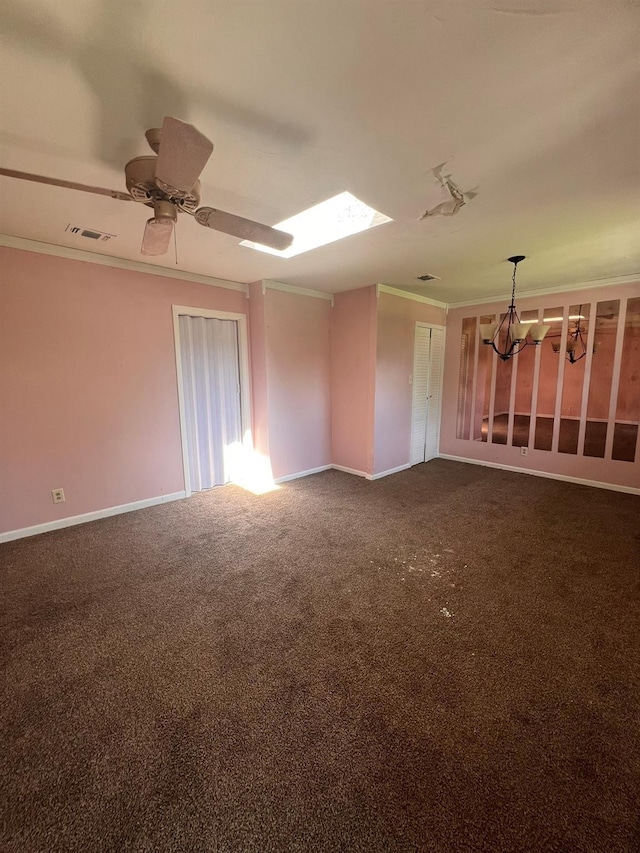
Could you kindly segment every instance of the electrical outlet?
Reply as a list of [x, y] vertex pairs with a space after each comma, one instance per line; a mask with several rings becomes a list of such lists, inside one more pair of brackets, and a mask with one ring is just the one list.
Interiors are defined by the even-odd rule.
[[64, 490], [61, 488], [57, 489], [53, 489], [51, 493], [53, 502], [58, 503], [64, 502], [65, 500]]
[[526, 446], [521, 446], [520, 450], [521, 456], [525, 457], [528, 456], [528, 447]]

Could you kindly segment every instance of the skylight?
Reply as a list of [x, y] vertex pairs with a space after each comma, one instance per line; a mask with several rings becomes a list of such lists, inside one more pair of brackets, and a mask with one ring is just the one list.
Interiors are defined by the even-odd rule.
[[289, 258], [393, 220], [367, 205], [348, 192], [343, 192], [300, 213], [274, 226], [295, 236], [292, 245], [284, 251], [277, 250], [249, 241], [242, 241], [241, 245], [285, 258]]

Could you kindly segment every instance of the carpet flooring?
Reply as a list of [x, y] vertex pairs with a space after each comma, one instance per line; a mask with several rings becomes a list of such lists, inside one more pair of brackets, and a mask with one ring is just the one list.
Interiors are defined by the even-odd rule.
[[259, 497], [231, 485], [178, 502], [0, 545], [3, 592], [2, 823], [0, 846], [4, 852], [203, 851], [432, 851], [436, 853], [632, 853], [640, 837], [639, 612], [640, 497], [442, 460], [435, 460], [373, 483], [333, 470], [290, 483]]
[[[635, 462], [638, 428], [638, 424], [616, 423], [614, 429], [612, 452], [612, 460]], [[604, 458], [605, 454], [607, 433], [607, 423], [587, 420], [583, 451], [583, 456]], [[578, 454], [580, 421], [562, 418], [560, 423], [558, 451], [561, 453]], [[549, 417], [537, 417], [534, 444], [536, 449], [550, 451], [552, 447], [554, 419]], [[515, 415], [514, 420], [512, 442], [512, 446], [529, 446], [530, 415]], [[491, 443], [507, 445], [508, 441], [508, 415], [498, 415], [494, 418]], [[481, 441], [488, 441], [488, 418], [484, 418], [482, 428]]]

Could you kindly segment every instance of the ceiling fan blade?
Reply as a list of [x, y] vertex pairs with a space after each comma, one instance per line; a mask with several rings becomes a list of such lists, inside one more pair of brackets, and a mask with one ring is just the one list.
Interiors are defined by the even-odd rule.
[[147, 221], [142, 241], [141, 252], [143, 255], [154, 256], [163, 255], [168, 251], [174, 227], [174, 220], [167, 218], [160, 219], [152, 218]]
[[213, 144], [193, 126], [172, 117], [165, 117], [162, 125], [156, 172], [156, 182], [161, 190], [171, 196], [187, 196], [192, 190], [213, 151]]
[[202, 207], [195, 212], [195, 219], [203, 226], [249, 241], [281, 251], [287, 249], [293, 241], [292, 235], [269, 226], [209, 207]]
[[119, 200], [132, 201], [132, 197], [127, 193], [83, 184], [46, 177], [24, 172], [0, 168], [0, 175], [34, 182], [92, 193], [111, 197]]

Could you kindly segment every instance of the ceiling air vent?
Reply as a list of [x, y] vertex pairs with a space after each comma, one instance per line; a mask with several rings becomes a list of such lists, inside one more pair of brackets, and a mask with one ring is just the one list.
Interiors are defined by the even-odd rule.
[[430, 274], [423, 274], [425, 275], [418, 276], [417, 279], [424, 282], [436, 280], [440, 280], [440, 277]]
[[71, 224], [68, 224], [64, 231], [69, 233], [84, 237], [91, 240], [98, 241], [108, 241], [116, 236], [116, 235], [94, 229], [85, 228], [81, 226], [75, 226]]

